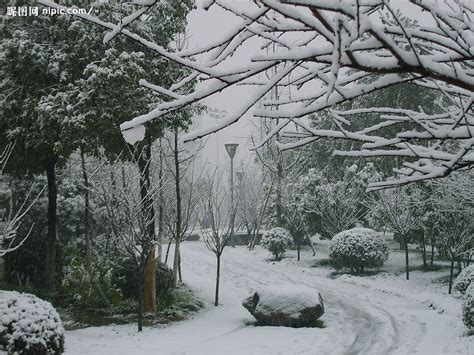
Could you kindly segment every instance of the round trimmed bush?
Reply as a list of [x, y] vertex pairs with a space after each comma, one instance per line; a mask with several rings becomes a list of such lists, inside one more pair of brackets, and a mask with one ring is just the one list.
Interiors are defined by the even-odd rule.
[[387, 259], [389, 254], [387, 245], [384, 239], [375, 230], [364, 228], [355, 228], [338, 233], [333, 237], [329, 249], [329, 255], [332, 265], [337, 269], [348, 269], [354, 273], [360, 273], [367, 269], [376, 268], [382, 266]]
[[462, 308], [463, 321], [466, 327], [470, 328], [470, 329], [474, 328], [474, 285], [470, 285], [466, 291], [466, 295]]
[[293, 239], [290, 233], [285, 229], [280, 227], [276, 227], [269, 230], [264, 233], [262, 237], [261, 244], [264, 248], [268, 250], [274, 255], [276, 260], [278, 260], [289, 246], [293, 243]]
[[4, 350], [9, 354], [33, 355], [60, 354], [64, 351], [64, 328], [57, 312], [50, 303], [31, 294], [21, 293], [14, 291], [0, 291], [0, 350]]
[[474, 265], [470, 265], [462, 270], [456, 279], [454, 283], [455, 289], [459, 291], [461, 296], [464, 300], [462, 308], [463, 321], [467, 328], [474, 328]]

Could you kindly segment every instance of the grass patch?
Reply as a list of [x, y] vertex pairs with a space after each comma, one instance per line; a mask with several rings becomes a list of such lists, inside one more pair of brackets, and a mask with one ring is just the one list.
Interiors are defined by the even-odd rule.
[[[88, 300], [84, 299], [83, 300], [73, 299], [78, 296], [70, 291], [58, 288], [58, 291], [53, 293], [35, 289], [31, 287], [21, 287], [10, 285], [5, 283], [3, 289], [34, 294], [43, 299], [52, 303], [60, 315], [66, 329], [70, 330], [83, 328], [91, 326], [103, 326], [113, 324], [128, 324], [137, 322], [137, 301], [131, 298], [127, 298], [112, 302], [104, 300], [98, 296]], [[158, 310], [156, 314], [144, 314], [144, 325], [164, 324], [185, 319], [194, 313], [205, 307], [200, 297], [190, 288], [185, 284], [179, 282], [178, 286], [169, 293], [166, 298], [157, 300], [158, 305]]]
[[[137, 301], [132, 299], [126, 299], [116, 304], [107, 306], [100, 308], [86, 308], [80, 309], [62, 308], [58, 308], [67, 330], [83, 328], [90, 326], [101, 326], [113, 324], [128, 324], [137, 322]], [[184, 320], [204, 307], [204, 303], [196, 293], [185, 284], [179, 283], [177, 287], [164, 299], [158, 301], [158, 309], [157, 314], [145, 313], [143, 320], [145, 326], [150, 326], [160, 324], [166, 324], [172, 322]]]

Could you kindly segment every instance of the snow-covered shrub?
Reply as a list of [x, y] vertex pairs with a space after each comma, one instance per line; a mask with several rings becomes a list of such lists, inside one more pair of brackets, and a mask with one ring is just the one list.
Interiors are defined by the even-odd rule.
[[270, 251], [275, 257], [277, 260], [293, 242], [293, 239], [289, 232], [285, 229], [280, 227], [276, 227], [269, 230], [264, 233], [262, 237], [261, 244], [264, 248]]
[[469, 328], [474, 328], [474, 264], [463, 269], [456, 279], [454, 283], [454, 288], [460, 292], [461, 296], [464, 300], [462, 308], [463, 320], [464, 324]]
[[470, 329], [474, 328], [474, 284], [471, 284], [467, 289], [465, 293], [465, 299], [462, 308], [463, 321], [466, 327], [470, 328]]
[[384, 239], [375, 230], [364, 228], [354, 228], [339, 233], [333, 237], [329, 249], [329, 256], [333, 265], [337, 269], [342, 269], [346, 268], [351, 270], [351, 272], [358, 273], [362, 272], [366, 269], [374, 268], [382, 266], [384, 262], [388, 259], [388, 247]]
[[160, 309], [159, 314], [166, 319], [171, 320], [181, 320], [193, 313], [204, 307], [204, 303], [197, 293], [185, 284], [179, 283], [176, 288], [172, 289], [170, 295], [160, 301]]
[[58, 314], [51, 304], [31, 294], [21, 293], [14, 291], [0, 291], [0, 350], [4, 350], [9, 354], [35, 355], [60, 354], [64, 351], [64, 329], [62, 323]]
[[88, 265], [86, 258], [79, 256], [74, 256], [65, 271], [65, 276], [62, 284], [62, 288], [65, 297], [70, 297], [67, 303], [69, 309], [76, 320], [82, 323], [88, 323], [89, 315], [93, 315], [98, 317], [107, 313], [110, 306], [117, 305], [124, 299], [121, 291], [112, 278], [114, 272], [117, 267], [114, 262], [102, 256], [95, 256]]
[[[138, 284], [136, 267], [133, 260], [126, 258], [121, 263], [114, 271], [113, 278], [113, 285], [118, 287], [125, 298], [138, 299]], [[158, 302], [170, 296], [171, 291], [174, 287], [174, 278], [172, 270], [164, 263], [158, 262], [155, 277], [156, 275], [156, 294]]]
[[472, 264], [462, 270], [455, 280], [454, 285], [455, 289], [458, 290], [463, 296], [466, 292], [466, 291], [471, 284], [474, 284], [474, 264]]

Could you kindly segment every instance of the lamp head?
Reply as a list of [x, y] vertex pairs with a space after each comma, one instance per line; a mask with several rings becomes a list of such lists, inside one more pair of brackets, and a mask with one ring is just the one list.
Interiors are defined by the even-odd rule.
[[232, 160], [235, 155], [238, 145], [237, 143], [226, 143], [225, 146], [227, 153]]

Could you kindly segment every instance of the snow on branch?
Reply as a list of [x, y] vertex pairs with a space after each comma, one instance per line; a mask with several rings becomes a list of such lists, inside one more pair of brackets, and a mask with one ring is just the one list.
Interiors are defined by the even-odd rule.
[[33, 225], [29, 226], [27, 233], [22, 236], [18, 235], [18, 231], [26, 214], [31, 210], [33, 206], [46, 188], [46, 186], [43, 187], [36, 196], [32, 196], [33, 192], [33, 186], [31, 187], [23, 201], [19, 207], [13, 205], [13, 201], [10, 190], [3, 191], [3, 188], [1, 179], [9, 158], [14, 148], [14, 144], [8, 144], [3, 151], [0, 151], [0, 193], [10, 193], [10, 206], [2, 211], [0, 209], [0, 257], [21, 247], [31, 233]]
[[[241, 107], [216, 125], [188, 133], [184, 140], [196, 140], [233, 124], [249, 111], [257, 116], [277, 120], [279, 129], [271, 133], [281, 137], [280, 149], [293, 149], [326, 138], [357, 141], [352, 151], [337, 151], [336, 154], [361, 157], [384, 156], [398, 156], [406, 159], [398, 171], [399, 179], [373, 184], [370, 188], [380, 188], [449, 175], [453, 171], [472, 168], [474, 159], [473, 147], [474, 125], [474, 45], [473, 26], [474, 10], [469, 0], [449, 1], [414, 0], [402, 3], [392, 0], [329, 1], [325, 0], [263, 0], [245, 4], [223, 0], [204, 1], [203, 9], [218, 8], [235, 17], [236, 23], [218, 31], [223, 35], [191, 51], [173, 52], [137, 35], [124, 27], [141, 17], [139, 12], [158, 3], [148, 0], [139, 11], [123, 19], [118, 26], [87, 15], [75, 15], [109, 30], [106, 40], [120, 33], [150, 49], [160, 56], [193, 71], [185, 80], [199, 79], [203, 82], [193, 91], [185, 93], [181, 82], [164, 89], [142, 82], [147, 87], [167, 95], [171, 100], [159, 104], [148, 113], [134, 118], [120, 126], [123, 132], [238, 85], [254, 85], [257, 93], [242, 100]], [[440, 105], [439, 112], [428, 112], [400, 107], [368, 108], [348, 111], [340, 110], [341, 104], [402, 83], [408, 83], [439, 92], [448, 104]], [[308, 123], [308, 116], [328, 109], [333, 128], [317, 127]], [[365, 115], [378, 116], [378, 123], [354, 129], [351, 123]], [[283, 87], [292, 93], [275, 98], [267, 94], [276, 87]], [[62, 7], [48, 0], [39, 0], [42, 5], [57, 8]], [[279, 50], [269, 52], [270, 46]], [[236, 65], [235, 57], [242, 58]]]

